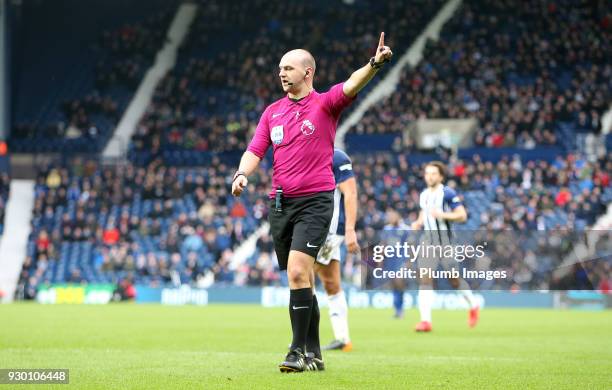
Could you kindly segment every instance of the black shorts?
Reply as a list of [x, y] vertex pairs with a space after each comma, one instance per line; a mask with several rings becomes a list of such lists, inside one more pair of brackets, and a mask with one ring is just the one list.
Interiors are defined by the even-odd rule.
[[333, 214], [333, 191], [326, 191], [303, 197], [283, 198], [281, 211], [276, 211], [274, 199], [270, 200], [270, 209], [269, 216], [270, 228], [280, 269], [286, 270], [290, 251], [295, 250], [305, 253], [316, 259], [319, 249], [325, 242]]

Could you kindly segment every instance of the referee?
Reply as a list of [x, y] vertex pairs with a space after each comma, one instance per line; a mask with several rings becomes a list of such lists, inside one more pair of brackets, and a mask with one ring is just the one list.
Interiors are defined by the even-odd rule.
[[328, 92], [320, 93], [314, 90], [313, 83], [316, 67], [314, 58], [308, 51], [301, 49], [291, 50], [282, 57], [279, 64], [279, 76], [283, 90], [288, 95], [268, 106], [264, 111], [250, 143], [232, 180], [232, 194], [239, 197], [248, 184], [248, 176], [255, 170], [271, 145], [273, 149], [273, 172], [269, 219], [276, 253], [280, 269], [287, 270], [290, 291], [289, 310], [293, 337], [289, 352], [279, 367], [281, 372], [300, 372], [309, 369], [324, 369], [319, 342], [319, 310], [316, 298], [313, 294], [313, 265], [320, 248], [325, 242], [333, 212], [333, 194], [336, 186], [332, 169], [335, 134], [338, 120], [343, 110], [351, 104], [357, 94], [392, 57], [392, 50], [384, 44], [384, 31], [380, 36], [375, 56], [370, 59], [369, 63], [357, 70], [344, 82], [333, 86]]

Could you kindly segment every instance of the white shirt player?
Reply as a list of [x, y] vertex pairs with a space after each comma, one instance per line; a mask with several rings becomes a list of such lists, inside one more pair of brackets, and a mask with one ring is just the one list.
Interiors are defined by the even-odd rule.
[[[427, 231], [438, 231], [437, 238], [441, 241], [450, 240], [451, 234], [451, 222], [444, 219], [438, 219], [431, 216], [431, 212], [436, 210], [446, 212], [452, 211], [463, 204], [455, 190], [442, 184], [438, 184], [435, 188], [427, 188], [420, 193], [420, 207], [423, 211], [423, 229]], [[430, 235], [434, 239], [437, 235]]]
[[[434, 217], [430, 214], [434, 211], [450, 212], [463, 205], [460, 199], [453, 189], [440, 183], [436, 187], [424, 189], [420, 196], [420, 207], [422, 211], [424, 235], [429, 244], [438, 245], [445, 245], [452, 244], [452, 238], [451, 221]], [[421, 320], [414, 329], [419, 332], [430, 332], [432, 319], [431, 312], [434, 300], [433, 286], [430, 281], [419, 284], [418, 304]], [[470, 288], [465, 280], [458, 278], [459, 283], [456, 287], [466, 300], [470, 308], [469, 321], [470, 327], [476, 326], [479, 314], [479, 303], [474, 297]], [[454, 259], [434, 256], [419, 258], [419, 268], [425, 267], [436, 270], [440, 264], [444, 270], [456, 269], [459, 265]]]

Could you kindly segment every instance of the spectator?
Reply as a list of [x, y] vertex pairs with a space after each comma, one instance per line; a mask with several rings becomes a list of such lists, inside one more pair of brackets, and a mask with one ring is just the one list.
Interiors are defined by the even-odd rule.
[[116, 226], [113, 224], [109, 224], [104, 232], [103, 239], [104, 244], [111, 246], [119, 242], [120, 237], [120, 233]]

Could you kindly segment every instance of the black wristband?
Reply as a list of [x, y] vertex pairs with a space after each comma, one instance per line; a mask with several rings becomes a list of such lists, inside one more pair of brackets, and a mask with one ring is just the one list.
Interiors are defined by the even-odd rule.
[[371, 57], [369, 63], [372, 68], [377, 70], [381, 68], [383, 65], [383, 63], [381, 62], [375, 62], [375, 57]]
[[237, 171], [234, 175], [232, 180], [232, 184], [239, 176], [244, 176], [246, 179], [246, 174], [242, 171]]
[[375, 57], [371, 57], [369, 61], [370, 66], [375, 69], [377, 70], [381, 68], [385, 63], [389, 62], [389, 59], [385, 59], [379, 62], [375, 62]]

